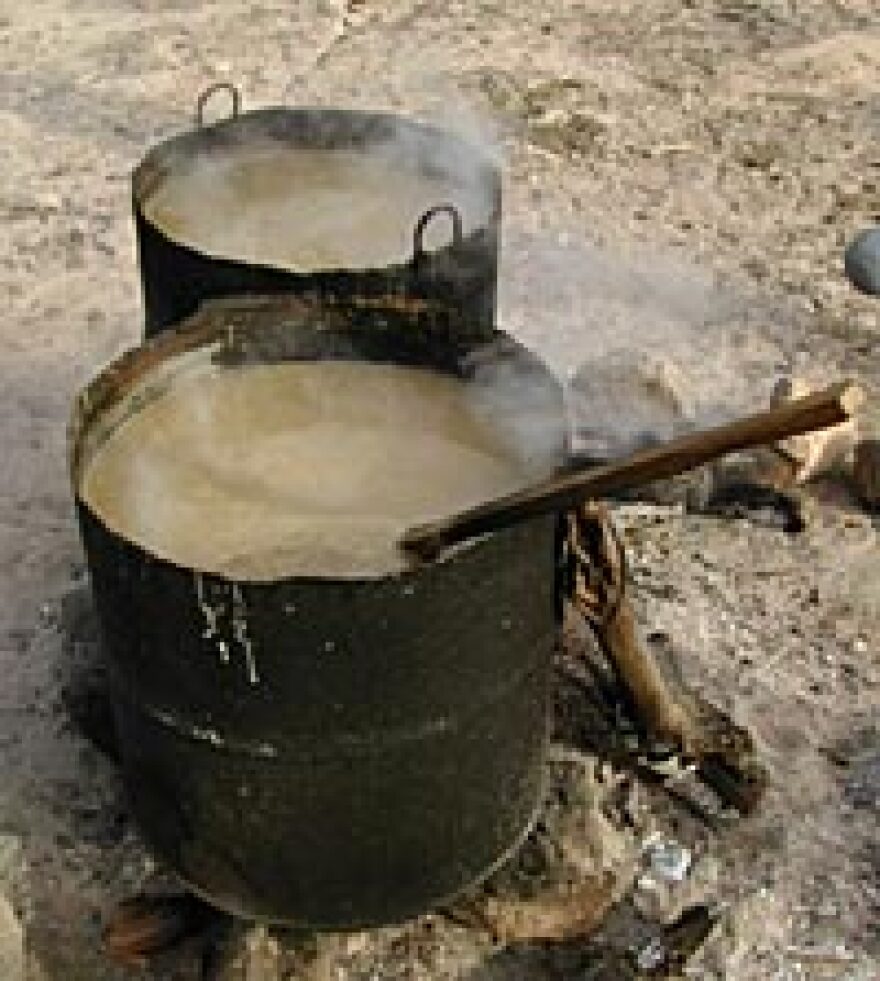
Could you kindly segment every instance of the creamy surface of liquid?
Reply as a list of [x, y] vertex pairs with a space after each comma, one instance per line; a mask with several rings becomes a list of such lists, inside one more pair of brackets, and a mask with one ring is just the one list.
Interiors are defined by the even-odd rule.
[[[279, 143], [234, 149], [223, 155], [188, 161], [155, 188], [144, 205], [146, 216], [174, 239], [209, 253], [304, 272], [331, 269], [373, 269], [407, 261], [412, 257], [414, 225], [429, 208], [446, 203], [454, 204], [462, 215], [465, 232], [484, 220], [489, 210], [488, 195], [473, 182], [454, 182], [418, 173], [411, 161], [408, 166], [393, 158], [391, 151], [353, 152], [338, 150], [294, 149]], [[424, 238], [425, 248], [434, 248], [451, 240], [448, 218], [439, 217], [428, 225]]]
[[283, 576], [374, 576], [405, 568], [407, 561], [396, 545], [405, 528], [520, 487], [527, 480], [525, 467], [497, 437], [487, 417], [471, 399], [465, 382], [428, 370], [346, 361], [268, 363], [234, 368], [205, 365], [189, 371], [119, 425], [95, 451], [80, 479], [81, 496], [109, 527], [157, 555], [184, 566], [241, 579], [265, 579]]

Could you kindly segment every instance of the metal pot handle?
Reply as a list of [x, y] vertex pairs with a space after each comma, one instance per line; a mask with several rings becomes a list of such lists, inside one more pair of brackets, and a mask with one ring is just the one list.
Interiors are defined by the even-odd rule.
[[234, 119], [238, 117], [241, 107], [241, 92], [232, 82], [219, 82], [211, 85], [202, 92], [197, 99], [195, 117], [198, 128], [204, 128], [204, 111], [208, 103], [215, 94], [221, 91], [227, 92], [231, 97], [231, 103], [232, 109], [230, 118]]
[[423, 242], [424, 234], [428, 226], [435, 217], [440, 214], [446, 214], [451, 218], [453, 234], [452, 243], [454, 247], [460, 246], [463, 240], [463, 223], [460, 211], [453, 204], [440, 204], [429, 209], [421, 216], [415, 225], [413, 239], [413, 262], [419, 262], [427, 255]]

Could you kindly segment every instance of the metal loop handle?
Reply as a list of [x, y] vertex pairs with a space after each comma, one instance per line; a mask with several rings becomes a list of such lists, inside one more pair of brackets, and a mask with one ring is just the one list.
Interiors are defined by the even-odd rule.
[[463, 231], [463, 222], [460, 211], [453, 204], [440, 204], [429, 209], [421, 216], [415, 226], [413, 238], [414, 252], [414, 260], [418, 261], [426, 255], [423, 240], [425, 231], [433, 219], [440, 214], [447, 214], [452, 220], [453, 239], [452, 244], [456, 247], [460, 246], [464, 236]]
[[232, 106], [231, 118], [234, 119], [238, 117], [241, 107], [241, 92], [232, 82], [218, 82], [209, 86], [199, 95], [196, 105], [196, 123], [199, 128], [204, 128], [204, 111], [208, 103], [215, 94], [222, 91], [230, 93]]

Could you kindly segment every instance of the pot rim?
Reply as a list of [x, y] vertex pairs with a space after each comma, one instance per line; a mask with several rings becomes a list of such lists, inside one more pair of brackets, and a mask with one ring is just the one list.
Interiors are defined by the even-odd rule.
[[[131, 173], [132, 207], [137, 217], [177, 247], [219, 262], [239, 263], [247, 267], [303, 276], [376, 274], [412, 266], [418, 257], [418, 253], [381, 265], [328, 267], [316, 270], [289, 268], [266, 261], [232, 255], [212, 249], [172, 232], [149, 216], [146, 209], [147, 202], [159, 184], [172, 177], [177, 162], [241, 145], [243, 131], [280, 141], [285, 139], [293, 146], [306, 144], [292, 136], [309, 125], [329, 121], [340, 133], [347, 132], [349, 142], [340, 145], [356, 149], [358, 134], [401, 128], [421, 140], [454, 148], [453, 157], [470, 161], [486, 188], [488, 207], [478, 222], [445, 245], [423, 250], [430, 256], [442, 254], [447, 248], [470, 247], [501, 220], [501, 171], [498, 161], [480, 145], [453, 131], [412, 117], [384, 110], [315, 106], [272, 106], [237, 112], [228, 118], [215, 123], [190, 129], [165, 139], [150, 148]], [[431, 211], [455, 208], [455, 201], [438, 200], [413, 225], [414, 238], [419, 236], [419, 225]]]
[[[75, 395], [67, 427], [68, 468], [75, 504], [123, 547], [137, 551], [151, 562], [171, 567], [182, 573], [230, 584], [267, 586], [290, 582], [324, 585], [399, 582], [404, 588], [428, 566], [445, 564], [461, 553], [478, 550], [496, 536], [516, 533], [517, 526], [472, 538], [442, 552], [433, 560], [374, 575], [288, 575], [233, 577], [211, 570], [185, 565], [158, 554], [146, 546], [113, 529], [81, 494], [82, 479], [91, 454], [126, 418], [137, 412], [142, 400], [157, 396], [157, 388], [149, 384], [151, 373], [156, 372], [155, 381], [173, 379], [176, 372], [163, 373], [162, 368], [185, 370], [186, 355], [211, 350], [233, 362], [241, 357], [241, 342], [269, 327], [284, 327], [279, 318], [291, 319], [290, 330], [310, 330], [349, 340], [356, 338], [358, 329], [368, 338], [368, 326], [354, 327], [350, 316], [375, 318], [375, 328], [387, 331], [390, 317], [392, 335], [409, 329], [421, 344], [438, 349], [451, 358], [447, 364], [390, 359], [385, 362], [442, 371], [461, 366], [462, 359], [473, 352], [492, 348], [541, 373], [559, 395], [559, 431], [565, 456], [568, 451], [562, 382], [539, 357], [499, 327], [491, 335], [457, 336], [448, 332], [448, 318], [439, 306], [424, 300], [390, 297], [336, 301], [321, 297], [275, 294], [230, 297], [205, 301], [193, 316], [120, 353], [96, 372]], [[419, 338], [418, 327], [412, 325], [413, 317], [427, 317], [427, 328]], [[440, 327], [429, 318], [437, 316]], [[325, 326], [326, 318], [337, 320]]]

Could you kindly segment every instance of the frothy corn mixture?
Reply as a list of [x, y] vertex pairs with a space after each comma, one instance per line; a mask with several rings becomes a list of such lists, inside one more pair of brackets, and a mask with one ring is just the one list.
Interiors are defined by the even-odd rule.
[[120, 424], [96, 450], [81, 476], [80, 491], [84, 500], [109, 527], [158, 556], [190, 568], [241, 579], [268, 579], [284, 576], [374, 576], [401, 570], [408, 562], [396, 545], [404, 529], [523, 486], [526, 469], [469, 396], [468, 385], [455, 377], [428, 370], [350, 361], [264, 363], [234, 368], [211, 365], [184, 375]]
[[[168, 175], [143, 205], [148, 218], [175, 239], [213, 255], [304, 272], [334, 269], [377, 269], [409, 261], [413, 252], [413, 232], [418, 219], [431, 207], [452, 202], [462, 214], [465, 232], [486, 220], [490, 205], [485, 191], [474, 182], [423, 173], [411, 164], [405, 166], [389, 152], [358, 153], [341, 150], [297, 149], [271, 143], [264, 146], [234, 148], [224, 155], [190, 161]], [[425, 247], [434, 247], [449, 240], [448, 220], [436, 218], [425, 232]]]

